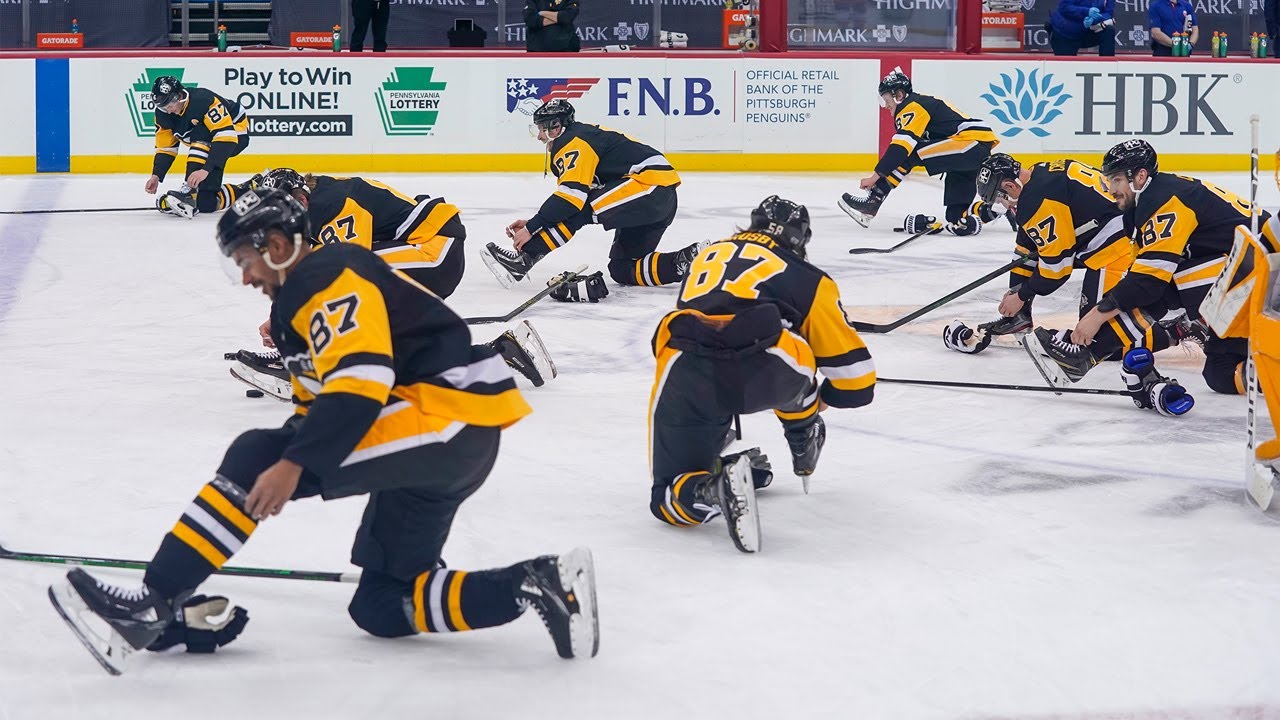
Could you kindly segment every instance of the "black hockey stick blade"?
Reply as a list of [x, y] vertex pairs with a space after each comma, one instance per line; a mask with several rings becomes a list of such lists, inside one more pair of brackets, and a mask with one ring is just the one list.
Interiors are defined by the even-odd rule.
[[0, 210], [0, 214], [8, 215], [41, 214], [82, 213], [119, 212], [148, 211], [156, 211], [156, 205], [151, 205], [144, 207], [116, 208], [89, 208], [67, 209], [46, 209], [24, 210]]
[[966, 389], [982, 389], [1027, 392], [1048, 392], [1056, 394], [1082, 394], [1124, 396], [1129, 396], [1126, 391], [1091, 388], [1076, 388], [1072, 387], [1064, 388], [1044, 386], [1033, 386], [947, 381], [940, 381], [878, 377], [876, 382], [895, 384], [903, 384], [940, 387]]
[[574, 270], [563, 272], [551, 279], [545, 288], [503, 316], [487, 316], [463, 318], [468, 325], [502, 323], [508, 322], [548, 295], [560, 286], [573, 280], [587, 270], [587, 265], [581, 265]]
[[[0, 560], [12, 560], [26, 562], [78, 566], [141, 570], [145, 571], [150, 563], [144, 561], [123, 559], [38, 553], [15, 552], [0, 546]], [[213, 571], [217, 574], [236, 576], [330, 582], [359, 583], [360, 573], [350, 573], [228, 566]]]
[[981, 286], [1020, 265], [1028, 264], [1035, 265], [1035, 259], [1023, 255], [996, 269], [978, 279], [892, 322], [884, 324], [874, 324], [857, 321], [851, 321], [852, 326], [856, 331], [877, 334], [889, 332], [930, 312]]
[[[935, 223], [925, 230], [915, 234], [900, 242], [888, 248], [871, 248], [867, 247], [853, 248], [847, 251], [852, 254], [891, 253], [916, 240], [926, 235], [936, 234], [942, 230], [942, 225]], [[896, 229], [899, 231], [905, 231], [901, 229]]]

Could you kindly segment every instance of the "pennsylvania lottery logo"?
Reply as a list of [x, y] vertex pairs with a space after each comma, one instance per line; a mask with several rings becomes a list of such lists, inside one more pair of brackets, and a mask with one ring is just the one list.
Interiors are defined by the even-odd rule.
[[[156, 79], [162, 76], [169, 75], [183, 81], [184, 68], [146, 68], [126, 93], [126, 99], [137, 138], [152, 137], [156, 133], [155, 116], [155, 108], [151, 95], [151, 90]], [[199, 87], [196, 83], [184, 82], [184, 87], [190, 88]]]
[[377, 104], [385, 132], [388, 136], [407, 135], [430, 135], [438, 119], [441, 100], [447, 83], [433, 81], [434, 67], [396, 67], [376, 92]]

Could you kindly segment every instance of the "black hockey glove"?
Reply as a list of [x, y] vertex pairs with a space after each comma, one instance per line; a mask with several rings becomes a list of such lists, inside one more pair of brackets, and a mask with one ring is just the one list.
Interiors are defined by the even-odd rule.
[[930, 230], [936, 224], [936, 217], [922, 214], [913, 214], [905, 217], [903, 223], [903, 231], [908, 234], [916, 234]]
[[768, 486], [772, 482], [773, 476], [771, 465], [767, 456], [757, 447], [743, 451], [721, 456], [721, 467], [732, 465], [742, 456], [747, 456], [750, 466], [754, 487], [758, 490]]
[[1126, 384], [1126, 391], [1137, 407], [1154, 410], [1163, 416], [1174, 417], [1186, 414], [1194, 405], [1194, 399], [1176, 380], [1165, 377], [1156, 370], [1152, 353], [1147, 348], [1133, 348], [1126, 353], [1123, 359], [1121, 372], [1122, 378]]
[[213, 653], [218, 647], [227, 645], [238, 637], [248, 622], [249, 616], [246, 610], [237, 606], [230, 606], [227, 597], [196, 595], [188, 599], [178, 611], [161, 636], [146, 648], [152, 651], [162, 651], [183, 643], [188, 653]]
[[943, 336], [944, 344], [949, 348], [965, 354], [975, 354], [987, 348], [992, 340], [991, 334], [980, 327], [978, 333], [964, 324], [962, 320], [956, 319], [944, 328]]
[[555, 288], [550, 295], [553, 299], [564, 302], [584, 302], [597, 303], [609, 294], [609, 290], [604, 280], [602, 270], [588, 275], [578, 275], [573, 279]]

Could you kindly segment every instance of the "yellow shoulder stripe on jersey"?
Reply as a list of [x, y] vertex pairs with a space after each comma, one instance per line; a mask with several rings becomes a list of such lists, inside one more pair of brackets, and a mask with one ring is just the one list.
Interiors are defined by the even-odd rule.
[[388, 192], [400, 199], [412, 205], [417, 203], [416, 199], [408, 196], [401, 192], [379, 181], [365, 179], [364, 181], [370, 185]]
[[[291, 327], [307, 341], [317, 377], [322, 383], [321, 394], [329, 392], [347, 392], [385, 403], [394, 384], [394, 371], [391, 367], [392, 343], [388, 314], [382, 295], [377, 286], [347, 267], [333, 282], [313, 295], [298, 311], [290, 322]], [[360, 360], [343, 362], [349, 356], [358, 356]], [[385, 359], [382, 364], [371, 362], [374, 358]]]

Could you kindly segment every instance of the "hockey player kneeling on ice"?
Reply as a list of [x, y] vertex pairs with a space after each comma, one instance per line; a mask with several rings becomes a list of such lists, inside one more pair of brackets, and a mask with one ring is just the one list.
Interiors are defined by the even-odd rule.
[[[996, 219], [994, 214], [974, 204], [974, 186], [980, 164], [998, 143], [996, 136], [983, 120], [964, 116], [947, 101], [914, 92], [911, 80], [898, 67], [881, 80], [878, 89], [881, 106], [893, 115], [896, 130], [889, 146], [877, 164], [873, 174], [863, 179], [857, 192], [843, 194], [838, 206], [865, 228], [876, 215], [886, 196], [917, 166], [923, 166], [930, 176], [944, 174], [945, 229], [956, 235], [973, 235], [981, 231], [983, 223]], [[904, 223], [904, 229], [913, 235], [934, 222], [934, 217], [913, 213]]]
[[[793, 473], [805, 479], [814, 472], [825, 440], [825, 427], [819, 412], [825, 406], [851, 409], [872, 401], [876, 373], [870, 354], [842, 311], [837, 285], [827, 274], [804, 260], [811, 233], [807, 208], [771, 195], [752, 212], [750, 227], [708, 247], [695, 258], [682, 287], [676, 310], [662, 318], [652, 342], [658, 367], [650, 412], [650, 442], [653, 479], [650, 510], [659, 519], [675, 526], [695, 526], [724, 514], [733, 543], [744, 552], [758, 552], [762, 539], [754, 492], [771, 481], [770, 465], [758, 449], [720, 458], [733, 416], [774, 409], [791, 450]], [[818, 370], [826, 377], [819, 383]]]
[[[441, 198], [422, 194], [412, 198], [380, 182], [357, 177], [339, 178], [301, 174], [291, 168], [276, 168], [262, 175], [261, 186], [287, 192], [306, 209], [314, 245], [346, 241], [369, 249], [390, 265], [441, 298], [448, 298], [459, 284], [465, 269], [464, 243], [466, 235], [459, 208]], [[489, 343], [511, 366], [537, 388], [556, 375], [555, 365], [533, 326], [525, 320]], [[233, 376], [282, 400], [289, 400], [292, 390], [271, 378], [287, 380], [278, 353], [256, 353], [240, 351], [248, 355], [237, 358], [241, 365], [232, 367]], [[270, 346], [268, 331], [263, 327], [264, 344]]]
[[657, 252], [657, 246], [676, 215], [679, 175], [659, 151], [611, 129], [576, 121], [574, 107], [564, 99], [552, 99], [534, 110], [532, 131], [548, 150], [551, 170], [560, 184], [532, 217], [514, 221], [506, 228], [515, 252], [489, 242], [481, 252], [481, 257], [503, 286], [522, 281], [534, 264], [569, 241], [582, 227], [595, 223], [615, 232], [607, 266], [610, 277], [621, 285], [650, 286], [674, 283], [682, 279], [699, 245], [695, 243], [677, 252]]
[[[219, 468], [163, 539], [138, 589], [114, 586], [78, 568], [49, 590], [56, 609], [105, 668], [117, 673], [128, 650], [153, 647], [184, 623], [189, 647], [193, 616], [205, 622], [219, 604], [190, 606], [197, 588], [247, 542], [260, 522], [282, 512], [288, 501], [317, 496], [327, 500], [359, 495], [370, 496], [352, 551], [352, 562], [364, 569], [348, 610], [354, 623], [380, 638], [461, 631], [508, 624], [531, 605], [542, 616], [561, 658], [593, 656], [598, 648], [593, 562], [586, 548], [526, 560], [505, 568], [468, 572], [443, 567], [439, 557], [459, 505], [482, 485], [495, 462], [501, 431], [531, 412], [502, 361], [487, 346], [472, 346], [466, 324], [436, 297], [359, 247], [343, 243], [310, 249], [304, 209], [286, 193], [269, 190], [244, 194], [218, 224], [218, 244], [248, 283], [272, 298], [272, 337], [297, 381], [300, 410], [279, 428], [250, 430], [232, 442]], [[236, 639], [229, 625], [215, 629], [214, 645]], [[106, 637], [94, 631], [91, 615], [111, 628]]]
[[238, 104], [205, 88], [186, 88], [176, 77], [165, 75], [154, 80], [151, 96], [155, 109], [155, 151], [152, 172], [144, 187], [147, 194], [154, 194], [175, 161], [181, 144], [189, 147], [185, 180], [180, 190], [167, 192], [157, 200], [157, 208], [164, 213], [192, 219], [197, 214], [224, 210], [242, 193], [254, 188], [260, 175], [240, 185], [223, 184], [223, 176], [226, 162], [243, 151], [249, 145], [248, 116]]
[[[1159, 172], [1156, 150], [1144, 140], [1128, 140], [1107, 151], [1101, 169], [1121, 210], [1133, 213], [1137, 254], [1129, 271], [1072, 330], [1059, 332], [1037, 327], [1023, 342], [1042, 373], [1054, 384], [1063, 385], [1076, 381], [1100, 360], [1122, 348], [1140, 346], [1156, 352], [1178, 341], [1179, 335], [1201, 338], [1206, 358], [1202, 373], [1208, 387], [1218, 393], [1235, 394], [1243, 392], [1243, 364], [1248, 352], [1245, 340], [1222, 338], [1195, 322], [1194, 326], [1169, 328], [1156, 323], [1172, 306], [1181, 306], [1192, 320], [1200, 318], [1200, 305], [1225, 264], [1238, 227], [1249, 225], [1251, 208], [1249, 202], [1222, 188], [1197, 179]], [[1279, 246], [1269, 224], [1261, 239], [1272, 251]], [[1263, 223], [1271, 216], [1260, 210]]]
[[[1076, 267], [1085, 269], [1079, 302], [1079, 314], [1081, 318], [1119, 282], [1133, 261], [1133, 245], [1123, 215], [1108, 190], [1102, 172], [1073, 160], [1045, 162], [1026, 167], [1007, 154], [996, 152], [982, 162], [977, 181], [977, 191], [984, 206], [1015, 216], [1018, 227], [1015, 252], [1036, 259], [1035, 269], [1019, 266], [1010, 271], [1009, 290], [997, 306], [1000, 318], [971, 329], [958, 319], [946, 327], [943, 337], [946, 347], [972, 355], [988, 346], [992, 336], [1013, 334], [1021, 337], [1033, 328], [1032, 305], [1035, 298], [1052, 294], [1068, 280]], [[1182, 318], [1161, 322], [1174, 332], [1175, 342], [1181, 338], [1176, 332], [1179, 323], [1189, 322]]]

